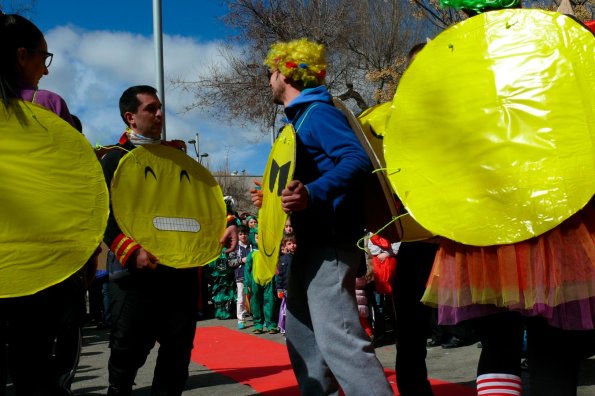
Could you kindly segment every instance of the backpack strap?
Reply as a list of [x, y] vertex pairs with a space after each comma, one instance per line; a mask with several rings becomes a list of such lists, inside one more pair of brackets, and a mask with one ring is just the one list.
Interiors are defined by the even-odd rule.
[[294, 125], [296, 132], [296, 134], [299, 133], [300, 128], [310, 112], [316, 107], [320, 105], [320, 103], [316, 102], [314, 102], [309, 105], [304, 112], [302, 116], [301, 113], [298, 118], [292, 123]]

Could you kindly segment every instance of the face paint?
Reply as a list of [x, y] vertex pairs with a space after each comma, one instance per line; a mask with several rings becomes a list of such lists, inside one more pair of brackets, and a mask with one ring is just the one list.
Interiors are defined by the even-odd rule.
[[135, 149], [122, 158], [113, 178], [111, 190], [114, 215], [121, 230], [158, 258], [161, 264], [177, 268], [193, 267], [206, 264], [219, 256], [221, 249], [219, 239], [224, 232], [226, 221], [226, 211], [220, 187], [208, 171], [180, 150], [163, 145], [145, 145]]

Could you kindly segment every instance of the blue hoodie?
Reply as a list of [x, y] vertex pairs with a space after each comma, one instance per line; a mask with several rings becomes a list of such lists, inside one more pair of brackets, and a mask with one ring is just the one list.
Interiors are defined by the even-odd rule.
[[309, 194], [309, 205], [306, 210], [292, 213], [292, 224], [300, 244], [309, 241], [322, 243], [335, 242], [354, 243], [364, 234], [363, 201], [363, 179], [372, 172], [372, 166], [368, 157], [348, 123], [342, 112], [333, 106], [331, 96], [324, 85], [303, 90], [285, 109], [286, 116], [296, 129], [297, 135], [296, 164], [294, 178], [305, 184]]

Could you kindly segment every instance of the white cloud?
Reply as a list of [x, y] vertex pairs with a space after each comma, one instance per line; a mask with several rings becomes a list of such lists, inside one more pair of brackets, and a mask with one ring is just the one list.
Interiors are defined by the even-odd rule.
[[[92, 144], [106, 145], [115, 143], [123, 131], [124, 126], [119, 114], [118, 101], [123, 90], [130, 86], [140, 84], [156, 85], [153, 38], [121, 31], [88, 31], [69, 25], [53, 29], [46, 33], [49, 50], [54, 53], [54, 60], [50, 68], [50, 74], [41, 80], [40, 88], [52, 90], [64, 97], [72, 113], [77, 115], [82, 121], [85, 134]], [[222, 168], [227, 156], [231, 170], [246, 170], [250, 175], [263, 173], [270, 146], [270, 139], [262, 136], [262, 132], [255, 127], [241, 127], [237, 125], [229, 125], [213, 119], [198, 111], [183, 112], [184, 107], [192, 102], [192, 94], [181, 90], [173, 90], [169, 84], [169, 78], [195, 79], [209, 64], [222, 63], [217, 42], [199, 42], [189, 37], [165, 35], [163, 39], [167, 138], [187, 141], [195, 138], [195, 133], [200, 132], [200, 151], [209, 153], [209, 164], [212, 169]], [[194, 156], [194, 149], [189, 147], [188, 153]]]

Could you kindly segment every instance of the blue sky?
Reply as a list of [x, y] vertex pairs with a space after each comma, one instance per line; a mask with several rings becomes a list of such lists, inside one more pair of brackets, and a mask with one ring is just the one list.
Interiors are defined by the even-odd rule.
[[[77, 115], [82, 121], [85, 135], [93, 145], [113, 144], [124, 130], [117, 105], [120, 94], [129, 86], [139, 84], [156, 85], [153, 36], [152, 0], [105, 0], [99, 1], [77, 0], [37, 0], [35, 8], [28, 16], [45, 34], [49, 50], [55, 54], [47, 76], [40, 81], [40, 88], [54, 91], [64, 97], [72, 113]], [[218, 64], [223, 68], [217, 46], [232, 34], [219, 18], [226, 13], [226, 7], [218, 0], [162, 0], [166, 119], [167, 139], [191, 140], [199, 132], [200, 152], [209, 154], [204, 163], [212, 170], [220, 170], [228, 162], [230, 171], [243, 170], [252, 175], [262, 174], [270, 148], [270, 140], [255, 126], [228, 125], [199, 111], [183, 112], [184, 106], [192, 103], [192, 94], [172, 88], [169, 81], [176, 78], [192, 80], [205, 71], [208, 65]], [[194, 156], [194, 149], [189, 146], [188, 154]]]

